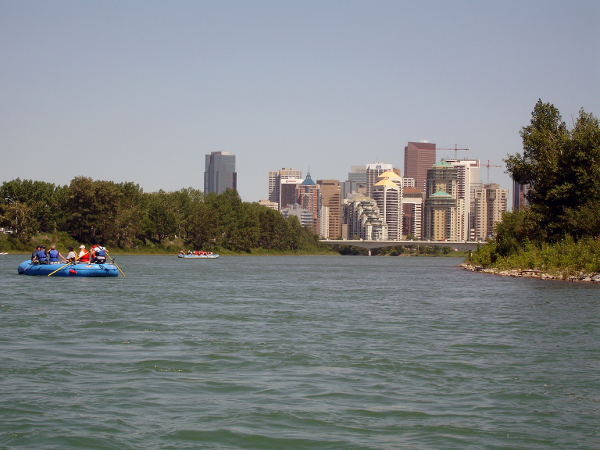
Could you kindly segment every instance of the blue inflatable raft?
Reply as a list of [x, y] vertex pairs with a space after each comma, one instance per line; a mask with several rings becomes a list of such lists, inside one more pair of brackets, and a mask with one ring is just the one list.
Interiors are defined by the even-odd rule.
[[55, 272], [51, 277], [117, 277], [119, 272], [116, 266], [110, 263], [100, 264], [77, 263], [75, 264], [43, 264], [33, 263], [29, 260], [22, 263], [18, 266], [17, 273], [23, 275], [32, 275], [47, 276]]

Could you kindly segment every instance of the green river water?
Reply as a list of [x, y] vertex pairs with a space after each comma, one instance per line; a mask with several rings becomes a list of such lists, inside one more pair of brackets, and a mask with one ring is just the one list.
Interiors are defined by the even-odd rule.
[[458, 258], [300, 256], [296, 257], [222, 257], [217, 260], [180, 260], [175, 256], [133, 256], [116, 258], [126, 276], [111, 279], [34, 277], [16, 275], [16, 268], [25, 256], [0, 256], [0, 449], [237, 449], [445, 449], [530, 449], [535, 448], [600, 449], [600, 285], [507, 278], [457, 270]]

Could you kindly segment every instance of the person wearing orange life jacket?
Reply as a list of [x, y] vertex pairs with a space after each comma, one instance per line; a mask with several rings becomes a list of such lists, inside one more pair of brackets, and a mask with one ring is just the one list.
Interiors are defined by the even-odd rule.
[[80, 248], [80, 252], [78, 258], [79, 261], [83, 263], [89, 263], [90, 259], [90, 257], [89, 252], [85, 250], [85, 245], [82, 244], [79, 248]]

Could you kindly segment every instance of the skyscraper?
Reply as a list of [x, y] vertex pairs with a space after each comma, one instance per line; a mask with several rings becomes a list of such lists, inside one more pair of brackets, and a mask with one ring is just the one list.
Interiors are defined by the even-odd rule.
[[205, 156], [204, 189], [204, 193], [207, 194], [213, 192], [217, 194], [222, 194], [228, 187], [237, 191], [237, 174], [235, 170], [235, 156], [231, 155], [229, 151], [217, 151]]
[[427, 174], [426, 185], [426, 196], [424, 204], [423, 230], [424, 238], [430, 240], [438, 241], [447, 240], [458, 240], [462, 226], [462, 209], [464, 204], [464, 200], [458, 199], [457, 180], [457, 169], [444, 161], [439, 162], [441, 163], [434, 164]]
[[303, 209], [308, 209], [313, 215], [314, 232], [318, 234], [319, 228], [319, 221], [321, 210], [321, 187], [313, 181], [309, 172], [308, 172], [304, 181], [296, 186], [296, 203], [300, 205]]
[[348, 173], [348, 177], [346, 181], [341, 183], [342, 191], [342, 199], [347, 198], [349, 194], [354, 193], [361, 193], [366, 195], [367, 191], [366, 188], [367, 183], [366, 166], [351, 166], [351, 172]]
[[379, 162], [378, 163], [366, 164], [367, 191], [367, 196], [370, 197], [372, 196], [372, 191], [373, 185], [379, 181], [379, 176], [383, 173], [387, 171], [393, 171], [393, 165]]
[[292, 184], [300, 184], [303, 180], [302, 175], [302, 171], [290, 168], [283, 168], [280, 170], [271, 170], [268, 174], [268, 200], [278, 203], [280, 209], [286, 206], [290, 203], [290, 199], [286, 199], [284, 204], [282, 206], [281, 197], [281, 187], [285, 182], [285, 180], [297, 180], [289, 182]]
[[415, 187], [423, 191], [425, 188], [425, 181], [427, 178], [427, 170], [431, 169], [436, 162], [436, 144], [425, 142], [408, 142], [408, 144], [405, 148], [404, 159], [404, 177], [409, 178], [414, 178], [415, 182]]
[[474, 226], [473, 220], [474, 214], [472, 206], [474, 198], [474, 189], [481, 188], [480, 175], [480, 161], [477, 159], [446, 159], [446, 162], [457, 168], [457, 199], [464, 199], [464, 205], [462, 222], [463, 226], [459, 234], [458, 239], [463, 240], [467, 240], [471, 239]]
[[508, 195], [509, 193], [507, 189], [499, 189], [499, 184], [485, 184], [483, 188], [475, 189], [473, 206], [474, 214], [474, 240], [482, 241], [493, 234], [494, 228], [494, 224], [502, 220], [502, 213], [507, 211], [508, 203]]
[[387, 171], [380, 175], [380, 180], [372, 188], [372, 193], [371, 197], [375, 200], [385, 222], [388, 226], [388, 239], [395, 240], [401, 239], [402, 235], [402, 179], [395, 173], [391, 171]]
[[342, 215], [341, 211], [342, 197], [342, 192], [340, 184], [338, 180], [317, 180], [317, 184], [321, 186], [322, 205], [327, 207], [327, 211], [328, 217], [326, 218], [321, 215], [321, 221], [326, 220], [328, 224], [327, 237], [334, 239], [340, 237], [342, 230], [341, 223]]
[[528, 205], [527, 201], [526, 196], [528, 189], [528, 187], [517, 182], [513, 180], [513, 211], [520, 211], [524, 207]]

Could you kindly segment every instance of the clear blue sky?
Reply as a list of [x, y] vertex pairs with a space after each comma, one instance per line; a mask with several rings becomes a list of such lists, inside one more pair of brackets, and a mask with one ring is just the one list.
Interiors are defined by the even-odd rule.
[[[557, 106], [569, 124], [581, 108], [600, 116], [600, 0], [450, 1], [26, 1], [0, 0], [0, 182], [18, 178], [65, 184], [79, 174], [95, 179], [138, 182], [147, 191], [203, 188], [204, 154], [225, 150], [237, 155], [238, 191], [245, 202], [267, 197], [267, 171], [290, 167], [311, 172], [313, 179], [332, 178], [344, 181], [351, 166], [381, 161], [403, 169], [403, 149], [408, 141], [428, 140], [442, 147], [470, 147], [469, 156], [500, 165], [507, 154], [522, 150], [519, 130], [528, 123], [538, 97]], [[490, 180], [510, 189], [510, 180], [503, 169], [492, 168]]]

